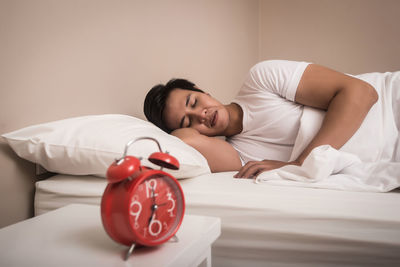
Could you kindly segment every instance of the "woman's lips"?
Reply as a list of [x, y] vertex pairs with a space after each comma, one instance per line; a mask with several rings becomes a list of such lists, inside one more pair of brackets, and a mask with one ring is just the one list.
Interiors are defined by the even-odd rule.
[[211, 123], [211, 127], [214, 127], [217, 121], [218, 117], [217, 111], [215, 111], [212, 117]]

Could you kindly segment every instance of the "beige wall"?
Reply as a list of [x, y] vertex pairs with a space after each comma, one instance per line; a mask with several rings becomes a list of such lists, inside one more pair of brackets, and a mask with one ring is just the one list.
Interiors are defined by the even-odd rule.
[[247, 69], [257, 61], [258, 20], [257, 16], [258, 2], [242, 0], [174, 1], [159, 1], [65, 0], [59, 1], [47, 0], [9, 0], [1, 1], [0, 14], [0, 32], [2, 47], [0, 51], [1, 94], [0, 133], [16, 129], [29, 124], [85, 114], [112, 113], [120, 113], [131, 114], [143, 118], [141, 101], [150, 87], [159, 82], [165, 82], [172, 77], [186, 77], [195, 81], [198, 85], [224, 100], [228, 100], [239, 89], [239, 85]]
[[400, 1], [396, 0], [260, 0], [260, 60], [267, 59], [279, 58], [309, 61], [327, 66], [348, 73], [355, 74], [378, 71], [380, 72], [400, 70]]
[[[400, 70], [400, 54], [398, 50], [400, 39], [398, 16], [400, 12], [400, 1], [390, 0], [196, 0], [144, 0], [140, 1], [116, 0], [0, 0], [0, 134], [33, 124], [74, 116], [90, 114], [115, 113], [129, 114], [142, 118], [142, 100], [150, 87], [159, 82], [165, 82], [172, 77], [185, 77], [194, 81], [201, 87], [226, 104], [235, 95], [247, 70], [259, 60], [276, 58], [311, 61], [353, 74], [362, 72]], [[0, 227], [31, 216], [34, 187], [34, 165], [17, 158], [7, 146], [0, 144]]]
[[[122, 113], [144, 118], [142, 101], [150, 88], [157, 83], [163, 83], [173, 77], [183, 77], [193, 80], [200, 87], [225, 102], [232, 98], [237, 91], [248, 68], [258, 61], [258, 1], [238, 0], [204, 0], [200, 1], [146, 0], [139, 1], [115, 0], [0, 0], [0, 134], [33, 124], [69, 117], [89, 114]], [[34, 166], [16, 158], [5, 144], [0, 145], [0, 227], [32, 215], [32, 201]]]

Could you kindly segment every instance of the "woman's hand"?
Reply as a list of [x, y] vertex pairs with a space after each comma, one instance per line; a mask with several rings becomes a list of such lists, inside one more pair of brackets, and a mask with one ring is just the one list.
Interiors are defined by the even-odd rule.
[[267, 171], [275, 169], [280, 168], [287, 165], [296, 165], [300, 166], [301, 164], [298, 162], [294, 161], [290, 162], [286, 162], [271, 160], [264, 160], [262, 161], [250, 161], [245, 164], [234, 177], [237, 178], [253, 178], [265, 171]]

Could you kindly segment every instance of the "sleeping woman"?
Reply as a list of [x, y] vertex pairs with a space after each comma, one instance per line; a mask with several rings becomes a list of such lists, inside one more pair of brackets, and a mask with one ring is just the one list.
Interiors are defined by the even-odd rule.
[[[395, 139], [398, 139], [400, 91], [400, 72], [392, 73], [397, 85], [392, 82], [391, 86], [379, 85], [387, 80], [381, 74], [377, 76], [353, 76], [344, 74], [316, 64], [281, 60], [272, 60], [258, 63], [249, 72], [236, 98], [230, 104], [223, 104], [188, 80], [182, 79], [172, 79], [165, 85], [160, 84], [153, 87], [147, 94], [144, 105], [144, 113], [148, 120], [166, 132], [176, 136], [199, 151], [207, 160], [212, 172], [229, 171], [238, 171], [235, 178], [251, 178], [262, 172], [291, 164], [300, 165], [311, 151], [318, 146], [327, 144], [339, 150], [359, 129], [367, 115], [382, 96], [385, 103], [381, 105], [386, 111], [378, 110], [381, 114], [385, 113], [393, 123], [396, 133]], [[325, 110], [326, 112], [321, 126], [311, 141], [295, 160], [289, 161], [299, 128], [304, 106]], [[226, 136], [226, 141], [222, 139], [214, 136]], [[389, 154], [397, 153], [393, 147]]]

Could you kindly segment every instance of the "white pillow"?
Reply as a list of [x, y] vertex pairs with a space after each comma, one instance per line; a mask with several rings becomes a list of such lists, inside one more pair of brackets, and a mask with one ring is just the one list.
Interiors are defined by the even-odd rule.
[[[177, 178], [188, 178], [211, 172], [206, 160], [197, 150], [186, 144], [178, 138], [164, 132], [149, 122], [133, 117], [125, 115], [108, 114], [102, 115], [84, 116], [35, 125], [2, 135], [15, 152], [21, 157], [25, 159], [41, 165], [49, 171], [59, 173], [75, 175], [93, 175], [104, 177], [107, 169], [114, 160], [122, 157], [126, 145], [130, 140], [144, 136], [156, 138], [160, 143], [163, 152], [167, 151], [180, 162], [180, 170], [163, 169]], [[127, 154], [143, 158], [142, 165], [159, 168], [148, 161], [147, 157], [154, 152], [159, 151], [157, 144], [150, 140], [141, 140], [131, 145]]]

